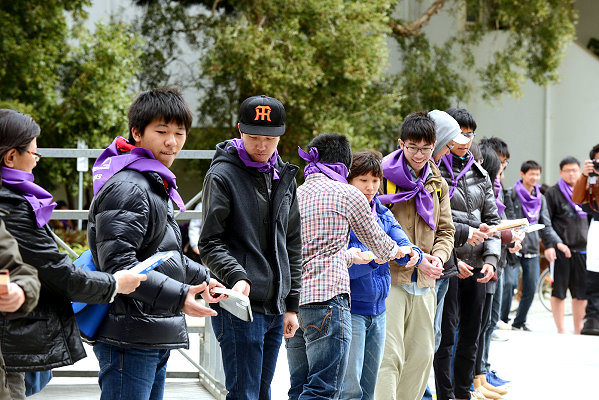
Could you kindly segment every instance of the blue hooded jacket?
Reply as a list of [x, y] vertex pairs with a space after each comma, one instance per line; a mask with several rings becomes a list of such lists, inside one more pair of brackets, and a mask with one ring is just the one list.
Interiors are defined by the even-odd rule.
[[[378, 315], [385, 311], [385, 300], [389, 293], [390, 281], [389, 263], [379, 264], [372, 261], [368, 264], [354, 264], [349, 268], [351, 297], [351, 313], [363, 315]], [[377, 222], [385, 232], [389, 236], [400, 246], [411, 246], [419, 255], [418, 265], [422, 259], [422, 250], [413, 244], [411, 242], [389, 209], [382, 205], [376, 196], [374, 197], [378, 218]], [[350, 234], [349, 248], [359, 248], [362, 252], [369, 249], [360, 242], [352, 230]], [[404, 266], [411, 259], [407, 255], [402, 258], [394, 260]]]

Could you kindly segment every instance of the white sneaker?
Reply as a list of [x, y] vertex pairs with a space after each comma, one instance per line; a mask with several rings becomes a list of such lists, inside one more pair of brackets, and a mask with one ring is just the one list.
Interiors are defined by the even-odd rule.
[[496, 325], [498, 329], [503, 330], [511, 330], [512, 328], [512, 326], [510, 324], [506, 323], [499, 319]]
[[492, 341], [504, 342], [509, 340], [509, 338], [503, 336], [496, 332], [493, 332], [491, 338]]

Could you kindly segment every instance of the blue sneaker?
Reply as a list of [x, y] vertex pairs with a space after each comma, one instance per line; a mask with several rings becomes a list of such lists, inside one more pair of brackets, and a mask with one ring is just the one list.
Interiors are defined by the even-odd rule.
[[496, 373], [496, 371], [491, 371], [486, 374], [486, 376], [487, 382], [492, 385], [497, 387], [505, 385], [510, 382], [509, 380], [505, 380], [498, 377]]
[[425, 392], [423, 396], [422, 400], [433, 400], [432, 394], [428, 385], [429, 384], [427, 384]]

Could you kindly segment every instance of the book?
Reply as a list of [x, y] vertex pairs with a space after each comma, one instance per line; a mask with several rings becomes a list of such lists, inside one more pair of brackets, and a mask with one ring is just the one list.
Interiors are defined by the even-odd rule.
[[526, 233], [529, 233], [537, 231], [542, 229], [546, 227], [545, 226], [544, 224], [533, 224], [522, 228], [521, 230]]
[[0, 270], [0, 294], [4, 294], [8, 293], [9, 284], [10, 284], [9, 270]]
[[213, 293], [229, 296], [218, 303], [219, 306], [242, 320], [250, 322], [254, 321], [249, 298], [241, 293], [235, 290], [218, 287], [212, 289]]
[[491, 227], [491, 232], [496, 232], [504, 230], [522, 227], [529, 224], [528, 220], [525, 218], [520, 218], [522, 219], [508, 220], [503, 220], [497, 225]]
[[152, 270], [170, 258], [175, 254], [172, 250], [167, 252], [159, 252], [133, 267], [129, 269], [129, 271], [140, 274], [144, 274]]

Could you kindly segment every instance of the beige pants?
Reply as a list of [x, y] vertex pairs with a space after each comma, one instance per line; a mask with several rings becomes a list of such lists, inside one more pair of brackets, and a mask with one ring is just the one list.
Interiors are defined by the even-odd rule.
[[383, 358], [379, 371], [374, 397], [378, 400], [421, 400], [424, 393], [433, 362], [434, 350], [434, 317], [436, 304], [435, 291], [432, 287], [426, 294], [418, 296], [410, 294], [399, 285], [391, 285], [389, 295], [386, 301], [387, 314], [386, 335]]
[[10, 372], [6, 373], [3, 369], [0, 368], [0, 400], [25, 400], [25, 381], [24, 379], [25, 373], [21, 372]]

